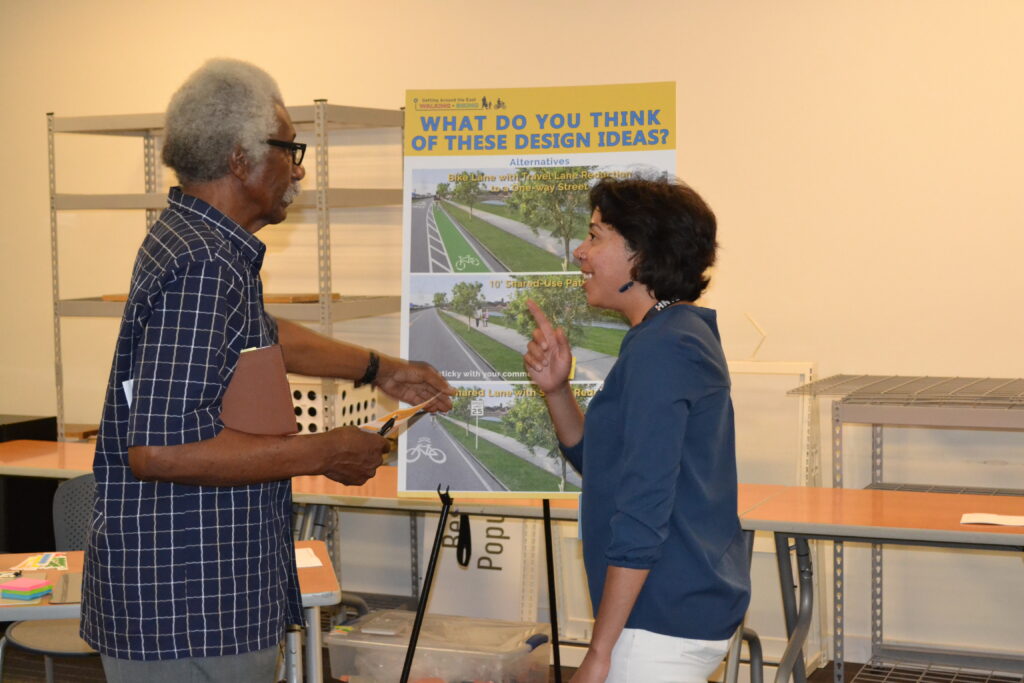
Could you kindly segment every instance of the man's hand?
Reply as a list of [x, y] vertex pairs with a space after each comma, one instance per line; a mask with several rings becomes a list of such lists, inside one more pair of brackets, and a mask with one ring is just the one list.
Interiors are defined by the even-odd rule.
[[412, 405], [416, 405], [434, 398], [424, 409], [429, 412], [446, 412], [452, 408], [451, 397], [457, 392], [430, 364], [414, 361], [409, 361], [381, 355], [380, 360], [380, 367], [374, 384], [391, 397]]
[[225, 427], [215, 438], [173, 446], [137, 446], [129, 448], [129, 462], [134, 476], [145, 481], [168, 481], [184, 484], [208, 486], [234, 486], [281, 480], [304, 475], [323, 475], [347, 485], [360, 485], [373, 476], [391, 447], [391, 442], [381, 436], [353, 427], [345, 427], [321, 433], [298, 436], [268, 436], [247, 434]]
[[356, 427], [349, 426], [335, 429], [322, 435], [320, 445], [327, 449], [324, 458], [324, 466], [320, 473], [335, 481], [348, 485], [361, 485], [374, 476], [378, 467], [382, 464], [383, 458], [391, 449], [391, 442], [380, 436]]
[[[299, 324], [277, 319], [279, 335], [287, 372], [310, 376], [333, 377], [356, 380], [362, 377], [367, 367], [368, 349], [336, 340], [319, 334]], [[415, 406], [437, 396], [425, 409], [431, 412], [443, 412], [451, 409], [450, 397], [457, 393], [433, 367], [425, 363], [408, 361], [380, 354], [380, 364], [373, 384], [390, 396]]]

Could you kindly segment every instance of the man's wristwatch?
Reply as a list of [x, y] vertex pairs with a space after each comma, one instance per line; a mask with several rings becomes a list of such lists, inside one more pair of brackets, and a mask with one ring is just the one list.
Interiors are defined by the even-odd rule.
[[357, 388], [363, 385], [373, 383], [378, 373], [380, 365], [380, 357], [374, 352], [369, 350], [369, 361], [366, 369], [362, 377], [355, 382], [354, 386]]

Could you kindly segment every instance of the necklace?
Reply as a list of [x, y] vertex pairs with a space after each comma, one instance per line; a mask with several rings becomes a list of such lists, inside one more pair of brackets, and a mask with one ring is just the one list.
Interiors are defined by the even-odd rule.
[[645, 321], [653, 315], [676, 303], [680, 302], [683, 299], [677, 298], [671, 298], [673, 299], [658, 300], [644, 316], [643, 321]]

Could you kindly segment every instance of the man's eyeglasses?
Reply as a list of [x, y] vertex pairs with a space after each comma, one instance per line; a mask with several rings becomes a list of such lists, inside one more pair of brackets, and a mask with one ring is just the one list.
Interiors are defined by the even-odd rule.
[[269, 139], [264, 142], [269, 145], [289, 150], [291, 154], [293, 164], [297, 166], [302, 163], [307, 145], [304, 143]]

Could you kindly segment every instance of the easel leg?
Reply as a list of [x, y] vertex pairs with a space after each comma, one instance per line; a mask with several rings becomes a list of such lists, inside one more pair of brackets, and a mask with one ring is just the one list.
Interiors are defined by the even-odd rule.
[[443, 493], [438, 486], [438, 494], [442, 503], [442, 507], [433, 545], [427, 567], [419, 600], [401, 677], [401, 683], [408, 683], [420, 629], [425, 613], [434, 574], [440, 550], [448, 514], [453, 502], [448, 489]]
[[543, 506], [545, 541], [550, 621], [552, 629], [552, 640], [555, 683], [561, 683], [560, 653], [558, 627], [557, 603], [553, 559], [551, 517], [549, 500], [545, 498], [543, 502]]

